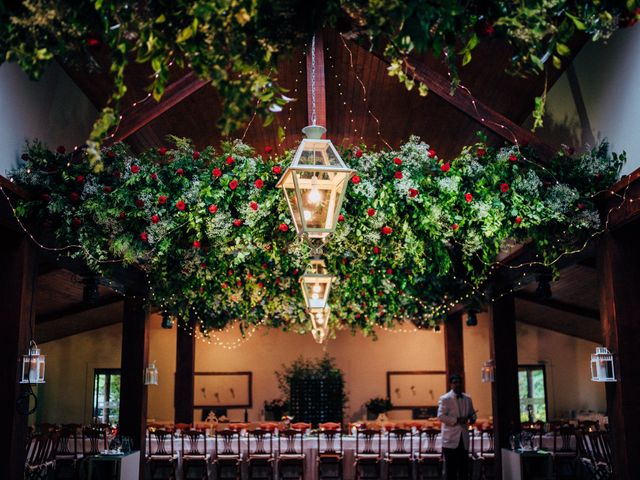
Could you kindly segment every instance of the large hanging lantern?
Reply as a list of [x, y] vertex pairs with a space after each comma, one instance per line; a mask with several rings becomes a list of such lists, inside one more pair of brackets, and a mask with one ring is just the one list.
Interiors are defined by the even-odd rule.
[[154, 361], [149, 364], [149, 366], [145, 369], [144, 382], [145, 385], [158, 385], [158, 370], [156, 366], [155, 361]]
[[326, 307], [326, 308], [309, 311], [309, 313], [313, 327], [311, 331], [312, 335], [314, 339], [317, 343], [323, 343], [327, 339], [329, 331], [330, 307]]
[[495, 378], [495, 361], [492, 359], [487, 360], [481, 368], [481, 379], [483, 383], [494, 382]]
[[296, 152], [292, 162], [278, 182], [277, 187], [283, 189], [298, 235], [310, 238], [324, 239], [335, 230], [348, 182], [355, 171], [346, 166], [330, 140], [321, 138], [326, 131], [324, 127], [316, 125], [304, 127], [303, 132], [306, 136], [302, 141]]
[[615, 382], [616, 380], [613, 354], [605, 347], [596, 347], [596, 353], [591, 355], [591, 365], [592, 381], [597, 382]]
[[19, 383], [24, 384], [36, 384], [45, 383], [45, 356], [41, 354], [39, 349], [35, 341], [31, 340], [28, 352], [27, 354], [22, 356], [22, 365], [21, 378]]
[[299, 281], [301, 286], [306, 306], [309, 311], [323, 310], [327, 307], [332, 284], [335, 277], [327, 273], [326, 265], [324, 259], [312, 259], [306, 272], [301, 276]]

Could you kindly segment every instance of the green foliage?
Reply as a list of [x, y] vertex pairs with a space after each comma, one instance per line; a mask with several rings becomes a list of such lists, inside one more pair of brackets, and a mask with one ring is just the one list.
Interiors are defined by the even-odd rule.
[[389, 411], [394, 407], [389, 399], [380, 397], [374, 397], [367, 402], [366, 405], [367, 410], [376, 416], [382, 413], [384, 413]]
[[[146, 64], [154, 74], [148, 89], [158, 101], [162, 96], [168, 83], [170, 63], [193, 70], [199, 77], [210, 80], [224, 101], [220, 127], [225, 135], [243, 127], [255, 110], [263, 117], [265, 126], [273, 121], [275, 111], [289, 101], [277, 81], [279, 60], [308, 41], [312, 33], [325, 26], [337, 26], [350, 37], [381, 47], [391, 61], [389, 74], [395, 76], [410, 90], [416, 83], [405, 60], [412, 51], [429, 51], [446, 61], [452, 78], [452, 89], [458, 84], [458, 65], [469, 63], [477, 46], [496, 37], [506, 40], [513, 48], [511, 71], [518, 74], [541, 73], [550, 56], [556, 69], [570, 53], [568, 43], [575, 31], [583, 31], [594, 40], [607, 39], [619, 26], [629, 26], [638, 19], [637, 2], [601, 1], [538, 0], [534, 2], [425, 2], [421, 0], [390, 0], [385, 2], [364, 0], [323, 1], [277, 0], [180, 0], [172, 2], [124, 2], [104, 0], [59, 1], [43, 0], [25, 0], [0, 6], [0, 61], [16, 62], [33, 78], [39, 78], [50, 61], [57, 57], [78, 68], [96, 69], [101, 58], [113, 79], [113, 91], [89, 138], [89, 155], [95, 169], [101, 168], [99, 150], [101, 141], [117, 121], [120, 101], [127, 91], [125, 72], [130, 61]], [[427, 95], [427, 87], [419, 83], [420, 95]]]
[[[210, 147], [196, 153], [189, 140], [174, 138], [175, 147], [149, 150], [135, 158], [122, 143], [101, 152], [102, 171], [94, 172], [84, 150], [67, 153], [51, 152], [38, 142], [27, 144], [24, 165], [12, 174], [16, 183], [31, 191], [34, 199], [20, 204], [17, 211], [52, 229], [61, 246], [73, 245], [72, 255], [83, 259], [92, 268], [106, 277], [113, 262], [134, 265], [149, 274], [151, 302], [178, 319], [197, 321], [203, 334], [237, 321], [241, 329], [257, 323], [302, 333], [310, 329], [298, 281], [311, 259], [310, 247], [296, 235], [284, 197], [275, 185], [291, 160], [291, 151], [282, 156], [258, 155], [250, 147], [238, 142], [225, 143], [219, 152]], [[530, 151], [512, 146], [493, 148], [481, 142], [467, 147], [452, 161], [442, 159], [426, 144], [414, 136], [397, 151], [374, 152], [351, 149], [342, 153], [346, 163], [358, 173], [349, 184], [336, 231], [324, 249], [328, 270], [337, 277], [330, 299], [332, 308], [331, 329], [346, 328], [372, 334], [376, 325], [390, 326], [407, 320], [427, 329], [444, 317], [453, 302], [469, 303], [481, 291], [498, 255], [517, 243], [531, 242], [544, 262], [551, 263], [559, 254], [581, 247], [601, 225], [592, 195], [613, 185], [625, 156], [610, 155], [606, 142], [580, 156], [559, 155], [548, 168], [539, 167]]]

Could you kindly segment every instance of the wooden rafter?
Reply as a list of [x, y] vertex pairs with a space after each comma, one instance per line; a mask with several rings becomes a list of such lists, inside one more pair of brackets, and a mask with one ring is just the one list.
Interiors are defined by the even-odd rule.
[[36, 317], [36, 323], [39, 324], [52, 321], [74, 315], [90, 311], [94, 309], [99, 308], [119, 302], [123, 301], [123, 297], [119, 295], [110, 295], [101, 297], [95, 302], [92, 303], [82, 302], [70, 305], [62, 309], [47, 313], [41, 314]]
[[541, 298], [533, 293], [525, 291], [519, 291], [514, 294], [517, 299], [540, 305], [563, 312], [596, 320], [600, 320], [600, 314], [598, 310], [569, 303], [552, 298], [548, 299]]

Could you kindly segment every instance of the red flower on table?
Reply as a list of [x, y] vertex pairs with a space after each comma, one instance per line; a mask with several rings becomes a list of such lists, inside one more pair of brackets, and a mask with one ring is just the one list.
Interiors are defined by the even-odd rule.
[[200, 241], [196, 240], [194, 240], [193, 243], [193, 247], [196, 248], [200, 248], [201, 246], [201, 245]]
[[214, 214], [218, 211], [218, 209], [217, 205], [213, 204], [211, 204], [208, 208], [209, 213]]
[[363, 154], [362, 150], [358, 149], [357, 151], [356, 149], [355, 156], [357, 158], [361, 158]]
[[132, 165], [131, 168], [131, 172], [135, 174], [136, 172], [137, 174], [140, 170], [140, 167], [137, 165]]
[[281, 168], [279, 165], [276, 165], [272, 167], [272, 173], [276, 175], [282, 174], [281, 173], [282, 169]]
[[148, 242], [148, 236], [147, 232], [142, 232], [140, 235], [140, 239], [145, 242]]
[[262, 179], [257, 179], [254, 183], [255, 187], [259, 189], [262, 189], [264, 185], [264, 183]]
[[517, 162], [518, 160], [518, 159], [517, 155], [513, 154], [512, 153], [509, 157], [509, 161], [513, 163]]
[[157, 224], [160, 220], [160, 219], [159, 215], [155, 214], [151, 217], [151, 222], [155, 224]]
[[77, 177], [76, 175], [76, 181], [79, 183], [84, 183], [85, 179], [86, 178], [82, 175], [78, 175]]
[[185, 210], [186, 206], [185, 202], [182, 200], [178, 200], [180, 201], [176, 202], [176, 205], [175, 205], [178, 210], [183, 211]]
[[289, 226], [285, 223], [281, 223], [278, 228], [282, 232], [287, 232], [289, 230]]
[[158, 177], [157, 173], [153, 172], [150, 174], [150, 178], [155, 181], [156, 179], [157, 181]]
[[419, 193], [417, 189], [411, 188], [409, 188], [409, 195], [411, 198], [415, 198], [418, 194]]
[[356, 184], [360, 183], [361, 180], [359, 176], [358, 175], [354, 175], [351, 179], [351, 180], [353, 184]]
[[374, 246], [373, 249], [374, 254], [379, 254], [381, 253], [381, 249], [377, 246]]
[[192, 155], [192, 158], [195, 160], [199, 159], [201, 155], [199, 151], [194, 151]]
[[455, 222], [452, 226], [452, 228], [455, 232], [456, 231], [459, 229], [459, 225], [456, 223]]
[[233, 157], [232, 156], [228, 156], [226, 159], [226, 164], [230, 166], [234, 164], [235, 161]]
[[339, 222], [343, 222], [345, 219], [344, 215], [343, 214], [339, 214], [338, 219]]
[[478, 148], [476, 152], [478, 157], [482, 157], [486, 155], [486, 149], [482, 148]]
[[144, 201], [142, 199], [138, 198], [136, 198], [134, 204], [139, 208], [143, 208], [144, 206]]
[[371, 217], [375, 215], [376, 211], [374, 208], [369, 208], [367, 211], [367, 215]]
[[403, 162], [402, 161], [399, 157], [395, 157], [393, 160], [394, 164], [398, 165], [402, 165]]
[[70, 193], [69, 197], [72, 202], [76, 202], [79, 201], [80, 197], [80, 195], [79, 193], [74, 191], [75, 192], [71, 192], [71, 195]]
[[234, 179], [229, 183], [229, 187], [231, 190], [235, 190], [236, 189], [238, 185], [238, 181]]
[[66, 152], [66, 148], [62, 145], [59, 145], [56, 150], [58, 154], [64, 154]]
[[242, 219], [234, 219], [233, 221], [233, 225], [236, 227], [240, 227], [242, 224]]
[[471, 203], [473, 199], [473, 195], [470, 193], [466, 193], [465, 195], [465, 199], [467, 203]]
[[158, 204], [162, 205], [166, 204], [167, 200], [167, 197], [163, 195], [162, 195], [158, 197]]
[[523, 220], [521, 216], [516, 216], [515, 221], [516, 224], [520, 224], [522, 221]]
[[182, 168], [178, 168], [176, 172], [177, 175], [179, 176], [183, 176], [184, 174], [184, 170]]
[[445, 163], [440, 167], [441, 171], [445, 173], [449, 171], [451, 167], [450, 163], [448, 162]]
[[255, 211], [257, 211], [259, 207], [258, 203], [254, 201], [250, 202], [250, 208]]
[[506, 193], [509, 189], [510, 188], [508, 183], [505, 182], [500, 185], [500, 190], [502, 193]]
[[381, 230], [382, 234], [385, 235], [390, 235], [393, 231], [393, 229], [391, 227], [387, 226], [383, 226]]
[[222, 172], [220, 168], [215, 168], [212, 170], [212, 174], [215, 178], [219, 178], [222, 174]]
[[403, 177], [403, 173], [400, 171], [396, 171], [394, 175], [396, 179], [402, 179]]
[[168, 151], [167, 147], [161, 147], [158, 149], [158, 153], [163, 156], [166, 155], [167, 151]]

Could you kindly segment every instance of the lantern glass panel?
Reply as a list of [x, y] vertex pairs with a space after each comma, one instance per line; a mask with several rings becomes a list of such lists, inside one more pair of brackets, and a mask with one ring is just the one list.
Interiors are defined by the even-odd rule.
[[144, 385], [158, 385], [158, 371], [156, 367], [155, 362], [151, 362], [145, 370], [145, 374]]
[[36, 347], [31, 347], [27, 355], [23, 355], [22, 360], [22, 370], [20, 383], [28, 384], [45, 383], [45, 356], [40, 353], [40, 349]]
[[329, 297], [334, 277], [327, 273], [324, 260], [318, 259], [312, 261], [304, 275], [300, 278], [300, 282], [306, 306], [310, 310], [321, 310], [328, 306]]

